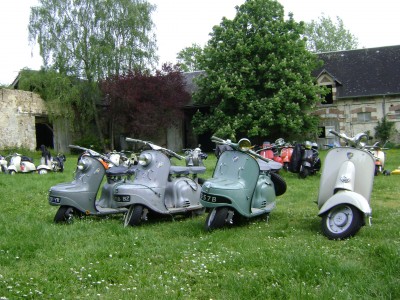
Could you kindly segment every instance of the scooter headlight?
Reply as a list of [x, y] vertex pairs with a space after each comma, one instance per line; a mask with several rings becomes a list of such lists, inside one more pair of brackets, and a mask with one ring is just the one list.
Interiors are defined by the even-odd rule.
[[83, 158], [81, 158], [77, 165], [77, 168], [82, 171], [87, 169], [89, 166], [88, 161]]
[[240, 150], [245, 152], [250, 150], [251, 148], [251, 143], [248, 139], [244, 138], [240, 140], [239, 141], [238, 145]]
[[141, 154], [139, 157], [139, 164], [143, 166], [146, 166], [150, 164], [151, 160], [151, 155], [148, 153], [144, 153], [146, 154]]

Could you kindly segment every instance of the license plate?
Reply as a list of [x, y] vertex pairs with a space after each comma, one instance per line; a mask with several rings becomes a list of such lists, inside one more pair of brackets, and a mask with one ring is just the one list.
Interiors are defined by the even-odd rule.
[[130, 195], [119, 195], [114, 197], [115, 201], [120, 202], [129, 202], [130, 200]]
[[232, 202], [227, 198], [220, 196], [210, 195], [205, 193], [201, 193], [200, 195], [200, 199], [205, 202], [214, 203], [222, 203], [231, 204]]
[[60, 204], [61, 199], [59, 198], [61, 197], [57, 197], [49, 196], [49, 202], [52, 203], [56, 204]]

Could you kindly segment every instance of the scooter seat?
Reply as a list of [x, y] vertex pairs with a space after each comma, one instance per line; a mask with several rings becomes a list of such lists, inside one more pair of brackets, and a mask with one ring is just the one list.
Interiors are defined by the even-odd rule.
[[117, 176], [132, 175], [135, 173], [136, 169], [136, 167], [134, 166], [127, 168], [129, 167], [123, 166], [114, 166], [106, 170], [106, 175], [109, 176]]
[[182, 166], [171, 166], [169, 172], [172, 175], [188, 175], [190, 172], [190, 167]]
[[272, 160], [268, 162], [264, 161], [260, 159], [257, 159], [258, 165], [259, 163], [260, 171], [276, 171], [281, 169], [282, 168], [282, 164], [279, 163]]

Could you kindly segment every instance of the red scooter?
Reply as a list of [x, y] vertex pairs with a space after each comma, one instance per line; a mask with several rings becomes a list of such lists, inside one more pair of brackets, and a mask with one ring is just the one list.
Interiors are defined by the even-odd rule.
[[264, 141], [261, 149], [257, 151], [258, 154], [264, 158], [272, 160], [281, 164], [282, 166], [283, 164], [282, 158], [279, 156], [279, 152], [276, 145], [274, 144], [272, 144], [268, 141]]
[[286, 171], [290, 170], [289, 169], [289, 165], [293, 151], [294, 147], [290, 143], [286, 143], [283, 138], [280, 138], [275, 141], [275, 145], [280, 149], [280, 154], [281, 162], [283, 165], [283, 169]]

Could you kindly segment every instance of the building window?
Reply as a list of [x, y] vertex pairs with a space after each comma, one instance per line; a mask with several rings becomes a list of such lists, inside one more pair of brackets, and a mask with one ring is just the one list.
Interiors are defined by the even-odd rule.
[[361, 112], [357, 114], [357, 118], [358, 122], [370, 122], [371, 120], [371, 113], [369, 112]]
[[400, 119], [400, 110], [395, 110], [394, 113], [394, 118], [396, 119]]
[[322, 103], [323, 104], [333, 104], [333, 96], [332, 85], [326, 85], [326, 87], [328, 91], [329, 92], [325, 95], [324, 100]]

